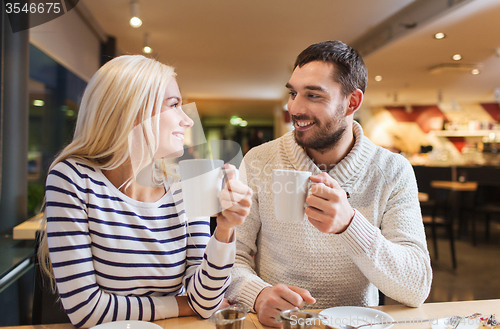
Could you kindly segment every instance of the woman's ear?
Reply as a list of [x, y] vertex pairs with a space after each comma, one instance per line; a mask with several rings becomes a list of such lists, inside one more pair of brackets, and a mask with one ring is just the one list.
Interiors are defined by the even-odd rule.
[[349, 100], [349, 104], [346, 112], [346, 116], [352, 115], [353, 114], [358, 110], [362, 103], [364, 95], [362, 91], [359, 89], [357, 89], [354, 91], [348, 96]]

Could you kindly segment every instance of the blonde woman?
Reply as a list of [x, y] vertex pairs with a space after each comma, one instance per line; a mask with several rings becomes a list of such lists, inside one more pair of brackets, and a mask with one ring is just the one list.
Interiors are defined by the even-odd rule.
[[[77, 327], [89, 327], [106, 322], [120, 320], [152, 320], [196, 314], [206, 319], [224, 303], [224, 293], [230, 281], [230, 273], [235, 257], [234, 226], [242, 223], [248, 215], [251, 204], [252, 190], [232, 176], [220, 196], [221, 203], [230, 205], [217, 216], [217, 227], [214, 236], [210, 237], [209, 218], [186, 219], [180, 185], [165, 169], [163, 157], [182, 155], [184, 131], [194, 123], [181, 109], [181, 97], [173, 68], [142, 56], [120, 56], [108, 62], [93, 76], [83, 95], [73, 140], [52, 163], [46, 183], [46, 234], [42, 240], [40, 259], [42, 268], [53, 275], [63, 305], [72, 323]], [[139, 125], [142, 129], [151, 156], [156, 184], [148, 187], [137, 183], [129, 148], [131, 131]], [[231, 197], [240, 201], [231, 203]]]

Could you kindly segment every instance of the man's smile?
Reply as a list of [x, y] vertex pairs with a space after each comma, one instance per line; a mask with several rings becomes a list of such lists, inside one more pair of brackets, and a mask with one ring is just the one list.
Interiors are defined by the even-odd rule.
[[315, 125], [315, 121], [309, 120], [294, 120], [294, 128], [299, 131], [304, 131], [309, 129], [313, 126]]

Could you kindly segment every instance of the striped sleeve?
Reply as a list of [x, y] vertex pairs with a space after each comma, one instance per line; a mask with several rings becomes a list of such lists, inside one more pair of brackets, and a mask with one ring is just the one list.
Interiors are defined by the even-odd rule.
[[81, 173], [69, 162], [65, 161], [55, 166], [48, 176], [46, 186], [46, 197], [47, 231], [50, 256], [58, 289], [62, 303], [73, 325], [77, 327], [90, 327], [101, 323], [118, 320], [142, 320], [151, 321], [159, 317], [157, 309], [163, 309], [162, 317], [173, 317], [178, 315], [178, 307], [174, 296], [126, 296], [108, 293], [97, 284], [92, 251], [92, 242], [89, 232], [89, 220], [87, 214], [87, 206], [88, 190], [92, 185], [86, 183], [88, 177], [83, 180]]
[[209, 222], [203, 218], [190, 219], [188, 226], [187, 265], [186, 274], [184, 278], [184, 284], [187, 291], [188, 301], [192, 309], [203, 318], [208, 318], [219, 306], [230, 283], [230, 275], [234, 262], [236, 250], [234, 234], [231, 243], [219, 242], [213, 235], [210, 239], [210, 229]]

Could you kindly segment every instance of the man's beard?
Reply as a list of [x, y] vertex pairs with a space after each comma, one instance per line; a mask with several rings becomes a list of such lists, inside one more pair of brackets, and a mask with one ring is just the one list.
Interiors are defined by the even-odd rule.
[[338, 106], [335, 116], [325, 123], [318, 121], [316, 117], [308, 117], [300, 115], [298, 116], [292, 116], [293, 122], [297, 120], [313, 120], [318, 129], [317, 135], [307, 140], [302, 139], [305, 132], [294, 130], [294, 137], [297, 144], [302, 147], [315, 150], [321, 153], [325, 153], [334, 148], [343, 136], [347, 128], [347, 124], [344, 115], [344, 109], [342, 105]]

